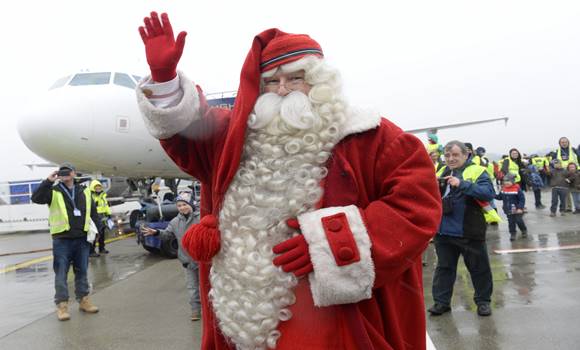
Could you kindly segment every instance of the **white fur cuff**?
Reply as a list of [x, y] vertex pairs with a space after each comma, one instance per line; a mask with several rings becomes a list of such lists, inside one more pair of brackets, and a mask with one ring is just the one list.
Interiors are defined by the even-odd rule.
[[[344, 207], [334, 207], [321, 209], [298, 216], [301, 230], [309, 246], [309, 251], [314, 268], [314, 272], [309, 275], [310, 286], [315, 306], [326, 306], [340, 304], [354, 303], [371, 297], [375, 276], [374, 264], [371, 257], [371, 242], [358, 207], [351, 205]], [[344, 213], [358, 251], [360, 260], [339, 266], [332, 249], [327, 237], [323, 223], [324, 219], [331, 231], [334, 229], [341, 230], [341, 225], [329, 221], [329, 216]], [[327, 235], [333, 235], [330, 231]], [[333, 228], [332, 224], [338, 225]]]
[[179, 89], [183, 92], [183, 97], [173, 106], [164, 108], [156, 107], [145, 94], [143, 90], [147, 90], [144, 84], [150, 80], [149, 77], [144, 78], [136, 89], [138, 104], [144, 120], [145, 125], [152, 136], [158, 139], [166, 139], [180, 132], [190, 125], [193, 121], [200, 118], [199, 110], [200, 102], [197, 90], [194, 83], [187, 78], [183, 73], [178, 72]]

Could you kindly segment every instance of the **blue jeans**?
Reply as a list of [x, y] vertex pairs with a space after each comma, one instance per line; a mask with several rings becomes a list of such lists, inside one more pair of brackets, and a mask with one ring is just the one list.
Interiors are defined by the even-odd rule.
[[556, 213], [558, 207], [558, 203], [559, 203], [560, 211], [562, 214], [565, 210], [567, 197], [568, 197], [569, 190], [565, 188], [558, 187], [554, 187], [553, 189], [552, 187], [552, 196], [551, 207], [550, 209], [552, 213]]
[[87, 241], [85, 236], [81, 238], [69, 239], [64, 238], [60, 239], [53, 239], [53, 267], [55, 275], [55, 295], [54, 300], [56, 304], [69, 300], [68, 286], [67, 281], [68, 271], [72, 263], [75, 277], [75, 291], [76, 299], [79, 300], [83, 297], [89, 295], [89, 286], [87, 274], [88, 269], [89, 253], [91, 245]]

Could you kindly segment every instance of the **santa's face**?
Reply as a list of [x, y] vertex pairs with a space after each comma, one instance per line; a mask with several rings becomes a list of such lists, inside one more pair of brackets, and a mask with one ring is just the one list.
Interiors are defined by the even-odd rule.
[[299, 91], [306, 95], [310, 92], [311, 86], [305, 80], [305, 71], [301, 70], [294, 72], [284, 72], [278, 69], [273, 76], [269, 77], [263, 78], [263, 93], [275, 93], [281, 96], [285, 96], [294, 91]]

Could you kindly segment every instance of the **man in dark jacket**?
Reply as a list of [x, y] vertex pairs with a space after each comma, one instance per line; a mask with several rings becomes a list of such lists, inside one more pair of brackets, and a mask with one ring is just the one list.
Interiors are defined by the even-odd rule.
[[50, 230], [53, 240], [53, 267], [55, 274], [55, 296], [54, 300], [57, 306], [57, 318], [62, 321], [70, 319], [70, 315], [68, 311], [68, 295], [67, 275], [72, 262], [75, 278], [75, 294], [81, 311], [89, 313], [98, 313], [98, 308], [92, 304], [88, 297], [89, 293], [89, 285], [87, 275], [89, 255], [91, 244], [87, 240], [87, 234], [91, 225], [91, 220], [97, 225], [99, 232], [103, 232], [104, 228], [97, 213], [96, 206], [91, 197], [90, 190], [74, 183], [75, 169], [71, 164], [65, 163], [45, 180], [40, 185], [33, 194], [31, 198], [35, 204], [49, 204], [49, 222]]
[[450, 307], [459, 256], [463, 255], [466, 266], [470, 273], [475, 291], [474, 301], [477, 305], [477, 313], [481, 316], [487, 316], [492, 315], [490, 305], [493, 288], [492, 275], [485, 241], [486, 225], [483, 208], [489, 205], [483, 202], [491, 201], [495, 195], [492, 183], [485, 169], [468, 161], [468, 151], [465, 145], [458, 141], [451, 141], [445, 147], [444, 152], [447, 168], [438, 174], [443, 202], [443, 215], [439, 229], [434, 241], [438, 261], [433, 280], [432, 292], [435, 304], [428, 310], [432, 315], [437, 316], [450, 311]]

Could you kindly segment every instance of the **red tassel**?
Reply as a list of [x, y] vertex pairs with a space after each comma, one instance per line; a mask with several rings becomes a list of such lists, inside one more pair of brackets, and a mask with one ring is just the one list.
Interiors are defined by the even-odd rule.
[[213, 257], [220, 251], [220, 232], [217, 228], [217, 221], [216, 217], [210, 214], [203, 217], [199, 224], [192, 225], [186, 232], [182, 239], [182, 244], [184, 248], [193, 260], [204, 262], [210, 262]]

